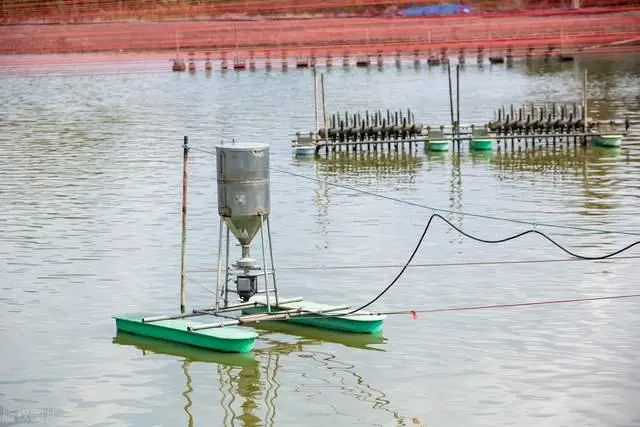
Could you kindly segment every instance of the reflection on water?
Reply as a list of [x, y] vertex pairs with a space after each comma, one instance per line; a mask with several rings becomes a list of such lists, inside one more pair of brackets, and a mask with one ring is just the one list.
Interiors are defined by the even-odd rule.
[[190, 395], [193, 391], [192, 380], [187, 369], [192, 362], [186, 359], [181, 363], [183, 374], [186, 380], [185, 390], [182, 394], [186, 401], [184, 408], [184, 410], [187, 415], [187, 427], [194, 427], [194, 421], [193, 416], [190, 409], [193, 403], [191, 399]]
[[[183, 396], [187, 427], [197, 426], [192, 412], [194, 388], [190, 368], [194, 363], [215, 363], [220, 399], [219, 404], [223, 410], [222, 425], [252, 427], [277, 425], [276, 406], [280, 384], [277, 373], [281, 365], [281, 358], [294, 356], [314, 361], [316, 366], [327, 371], [323, 387], [338, 384], [342, 394], [370, 404], [372, 409], [385, 411], [396, 420], [398, 426], [405, 426], [405, 419], [389, 407], [391, 403], [383, 392], [371, 386], [356, 372], [353, 364], [341, 361], [333, 354], [311, 348], [327, 342], [337, 342], [354, 348], [380, 350], [368, 346], [386, 341], [381, 335], [355, 336], [328, 331], [319, 331], [301, 326], [267, 322], [260, 325], [261, 333], [260, 342], [264, 347], [247, 354], [228, 354], [212, 352], [184, 345], [118, 332], [113, 342], [121, 345], [132, 346], [141, 350], [143, 356], [158, 354], [183, 357], [180, 366], [184, 380]], [[287, 342], [278, 339], [280, 333], [300, 335], [305, 337]], [[315, 386], [302, 384], [311, 390]], [[264, 404], [264, 416], [259, 410]]]
[[326, 175], [340, 174], [344, 173], [365, 174], [380, 180], [391, 179], [400, 183], [409, 183], [414, 181], [419, 169], [422, 167], [422, 157], [417, 153], [413, 151], [396, 151], [387, 152], [362, 151], [354, 152], [346, 151], [342, 152], [330, 153], [325, 156], [319, 156], [317, 161], [319, 171]]
[[[220, 405], [224, 411], [223, 426], [235, 426], [239, 420], [241, 426], [252, 427], [261, 425], [261, 418], [256, 412], [258, 408], [257, 400], [261, 399], [262, 389], [260, 366], [256, 365], [247, 367], [239, 367], [220, 365], [217, 366], [217, 371], [220, 383], [218, 388], [221, 395]], [[268, 408], [273, 408], [273, 402], [268, 400], [265, 394], [265, 402]], [[265, 375], [269, 376], [271, 372], [267, 371]], [[239, 413], [235, 412], [239, 406]], [[267, 370], [270, 366], [271, 365], [267, 365]]]
[[497, 150], [491, 161], [491, 165], [497, 172], [498, 178], [505, 181], [518, 180], [523, 173], [547, 176], [554, 182], [563, 177], [575, 181], [575, 177], [579, 177], [579, 181], [584, 190], [581, 213], [586, 216], [597, 215], [602, 215], [619, 206], [621, 195], [615, 193], [622, 187], [626, 187], [626, 197], [632, 197], [640, 191], [640, 187], [627, 180], [620, 173], [621, 164], [634, 162], [639, 163], [640, 159], [630, 157], [629, 149], [575, 146], [568, 145], [530, 147], [526, 149], [508, 150]]
[[[622, 120], [621, 113], [626, 110], [640, 111], [640, 95], [637, 90], [633, 90], [633, 80], [640, 77], [640, 56], [632, 53], [620, 53], [603, 56], [594, 56], [587, 54], [576, 55], [576, 60], [571, 62], [559, 62], [554, 60], [547, 62], [540, 59], [525, 62], [524, 71], [527, 76], [538, 77], [550, 81], [555, 77], [572, 76], [578, 77], [568, 86], [572, 93], [568, 96], [571, 100], [580, 101], [582, 96], [582, 78], [584, 69], [588, 69], [588, 81], [587, 94], [589, 102], [589, 118], [596, 120]], [[538, 88], [543, 92], [560, 92], [550, 84]], [[626, 97], [635, 98], [635, 102], [625, 103], [613, 102]], [[612, 78], [615, 74], [619, 78]]]
[[237, 354], [214, 352], [194, 347], [146, 337], [139, 336], [119, 331], [113, 339], [113, 343], [125, 346], [132, 346], [141, 350], [144, 357], [147, 353], [156, 354], [160, 354], [183, 357], [191, 361], [206, 362], [229, 366], [239, 366], [243, 367], [257, 365], [253, 352]]
[[576, 146], [568, 144], [556, 145], [545, 145], [539, 144], [534, 147], [506, 149], [499, 146], [491, 160], [492, 165], [500, 174], [501, 179], [515, 179], [517, 173], [528, 172], [556, 175], [584, 173], [588, 161], [597, 161], [600, 153], [582, 146]]
[[494, 151], [490, 151], [480, 150], [478, 151], [471, 151], [470, 154], [471, 163], [474, 164], [483, 164], [489, 162], [494, 157], [495, 153]]
[[563, 73], [572, 72], [578, 69], [578, 62], [576, 61], [563, 62], [559, 61], [554, 56], [550, 61], [545, 61], [542, 56], [536, 57], [534, 56], [532, 59], [524, 61], [526, 74], [530, 76], [538, 76]]
[[507, 179], [516, 178], [518, 173], [527, 172], [534, 172], [542, 175], [547, 174], [557, 176], [567, 175], [583, 175], [585, 187], [593, 183], [593, 179], [597, 179], [597, 184], [603, 184], [601, 178], [609, 174], [615, 174], [620, 161], [630, 161], [627, 150], [619, 148], [609, 148], [577, 146], [566, 144], [568, 145], [541, 145], [513, 150], [499, 148], [491, 157], [491, 165], [499, 171], [501, 179]]

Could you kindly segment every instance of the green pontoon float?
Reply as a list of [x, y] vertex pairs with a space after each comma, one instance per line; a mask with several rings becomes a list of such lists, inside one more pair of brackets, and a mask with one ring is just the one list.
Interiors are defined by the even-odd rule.
[[613, 148], [617, 148], [621, 146], [623, 135], [617, 134], [595, 134], [591, 138], [592, 145], [600, 147]]
[[488, 126], [486, 125], [478, 129], [472, 126], [471, 131], [471, 137], [469, 146], [470, 150], [479, 151], [485, 151], [492, 150], [494, 141], [489, 132]]
[[428, 151], [432, 151], [441, 152], [448, 151], [450, 146], [451, 138], [446, 136], [443, 128], [441, 125], [440, 129], [434, 130], [427, 126], [427, 137], [425, 141], [425, 147]]

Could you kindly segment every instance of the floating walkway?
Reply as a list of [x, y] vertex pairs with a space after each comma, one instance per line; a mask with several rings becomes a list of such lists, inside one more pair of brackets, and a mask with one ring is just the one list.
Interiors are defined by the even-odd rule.
[[[213, 307], [186, 312], [186, 280], [185, 269], [187, 162], [189, 148], [185, 136], [184, 151], [183, 199], [183, 234], [180, 302], [181, 314], [149, 316], [136, 314], [114, 316], [117, 331], [144, 337], [226, 353], [247, 353], [253, 349], [258, 335], [255, 330], [245, 327], [265, 322], [290, 322], [320, 329], [356, 334], [378, 334], [382, 329], [384, 316], [351, 309], [348, 305], [332, 306], [305, 301], [301, 298], [281, 299], [278, 294], [270, 233], [269, 146], [261, 144], [253, 145], [228, 144], [216, 147], [218, 183], [218, 211], [220, 218], [218, 246], [218, 267], [216, 275], [216, 299]], [[241, 256], [234, 264], [229, 263], [231, 233], [241, 245]], [[260, 232], [262, 267], [251, 256], [251, 242]]]

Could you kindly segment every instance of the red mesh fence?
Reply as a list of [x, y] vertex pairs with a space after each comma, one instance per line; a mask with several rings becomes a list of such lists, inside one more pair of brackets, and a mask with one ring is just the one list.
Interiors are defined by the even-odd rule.
[[[581, 9], [562, 9], [568, 2], [547, 1], [474, 2], [474, 13], [441, 17], [398, 17], [396, 11], [414, 2], [407, 1], [345, 0], [306, 1], [300, 0], [270, 1], [261, 0], [201, 2], [200, 6], [189, 6], [177, 1], [167, 6], [157, 6], [157, 1], [91, 0], [56, 1], [48, 0], [2, 0], [1, 5], [5, 25], [0, 26], [0, 53], [55, 53], [112, 51], [122, 52], [174, 50], [179, 46], [182, 50], [211, 51], [215, 56], [225, 52], [227, 56], [281, 56], [283, 51], [290, 55], [326, 55], [396, 53], [406, 54], [435, 52], [445, 48], [455, 52], [464, 49], [469, 53], [483, 47], [486, 52], [511, 48], [516, 56], [532, 48], [540, 49], [552, 46], [559, 50], [569, 51], [586, 48], [632, 48], [640, 44], [640, 2], [622, 2], [611, 0], [584, 0]], [[210, 17], [229, 13], [256, 14], [282, 13], [291, 15], [284, 19], [214, 19]], [[337, 12], [349, 10], [358, 16], [336, 17]], [[172, 16], [192, 17], [188, 20], [166, 19]], [[300, 13], [317, 13], [312, 17], [301, 17]], [[43, 24], [43, 22], [65, 22], [61, 24]], [[145, 20], [136, 20], [137, 15]]]
[[461, 16], [449, 19], [367, 17], [338, 19], [328, 18], [247, 21], [191, 21], [127, 22], [57, 25], [7, 25], [0, 27], [0, 53], [42, 53], [67, 52], [175, 50], [178, 44], [182, 49], [224, 51], [230, 54], [247, 55], [252, 49], [258, 57], [269, 51], [275, 55], [284, 48], [292, 54], [317, 54], [368, 53], [440, 49], [445, 47], [452, 50], [465, 49], [469, 51], [482, 47], [486, 50], [512, 48], [516, 50], [553, 46], [559, 49], [573, 49], [615, 43], [634, 45], [640, 36], [640, 11], [619, 13], [546, 16], [508, 15], [495, 17]]

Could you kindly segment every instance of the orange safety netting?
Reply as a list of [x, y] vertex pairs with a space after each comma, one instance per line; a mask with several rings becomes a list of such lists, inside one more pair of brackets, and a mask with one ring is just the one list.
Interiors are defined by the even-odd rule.
[[216, 55], [223, 51], [230, 55], [279, 56], [284, 49], [289, 54], [311, 55], [374, 54], [381, 52], [413, 53], [416, 49], [424, 53], [445, 48], [453, 50], [466, 49], [468, 54], [481, 47], [486, 51], [512, 48], [517, 51], [551, 46], [565, 50], [618, 43], [629, 46], [640, 40], [640, 11], [622, 12], [612, 9], [609, 13], [589, 14], [580, 13], [545, 16], [510, 14], [491, 16], [462, 15], [451, 18], [352, 17], [348, 18], [320, 17], [311, 19], [259, 20], [231, 21], [227, 20], [187, 21], [124, 22], [54, 25], [7, 25], [0, 27], [0, 53], [30, 53], [175, 50], [178, 46], [183, 50], [211, 51]]

